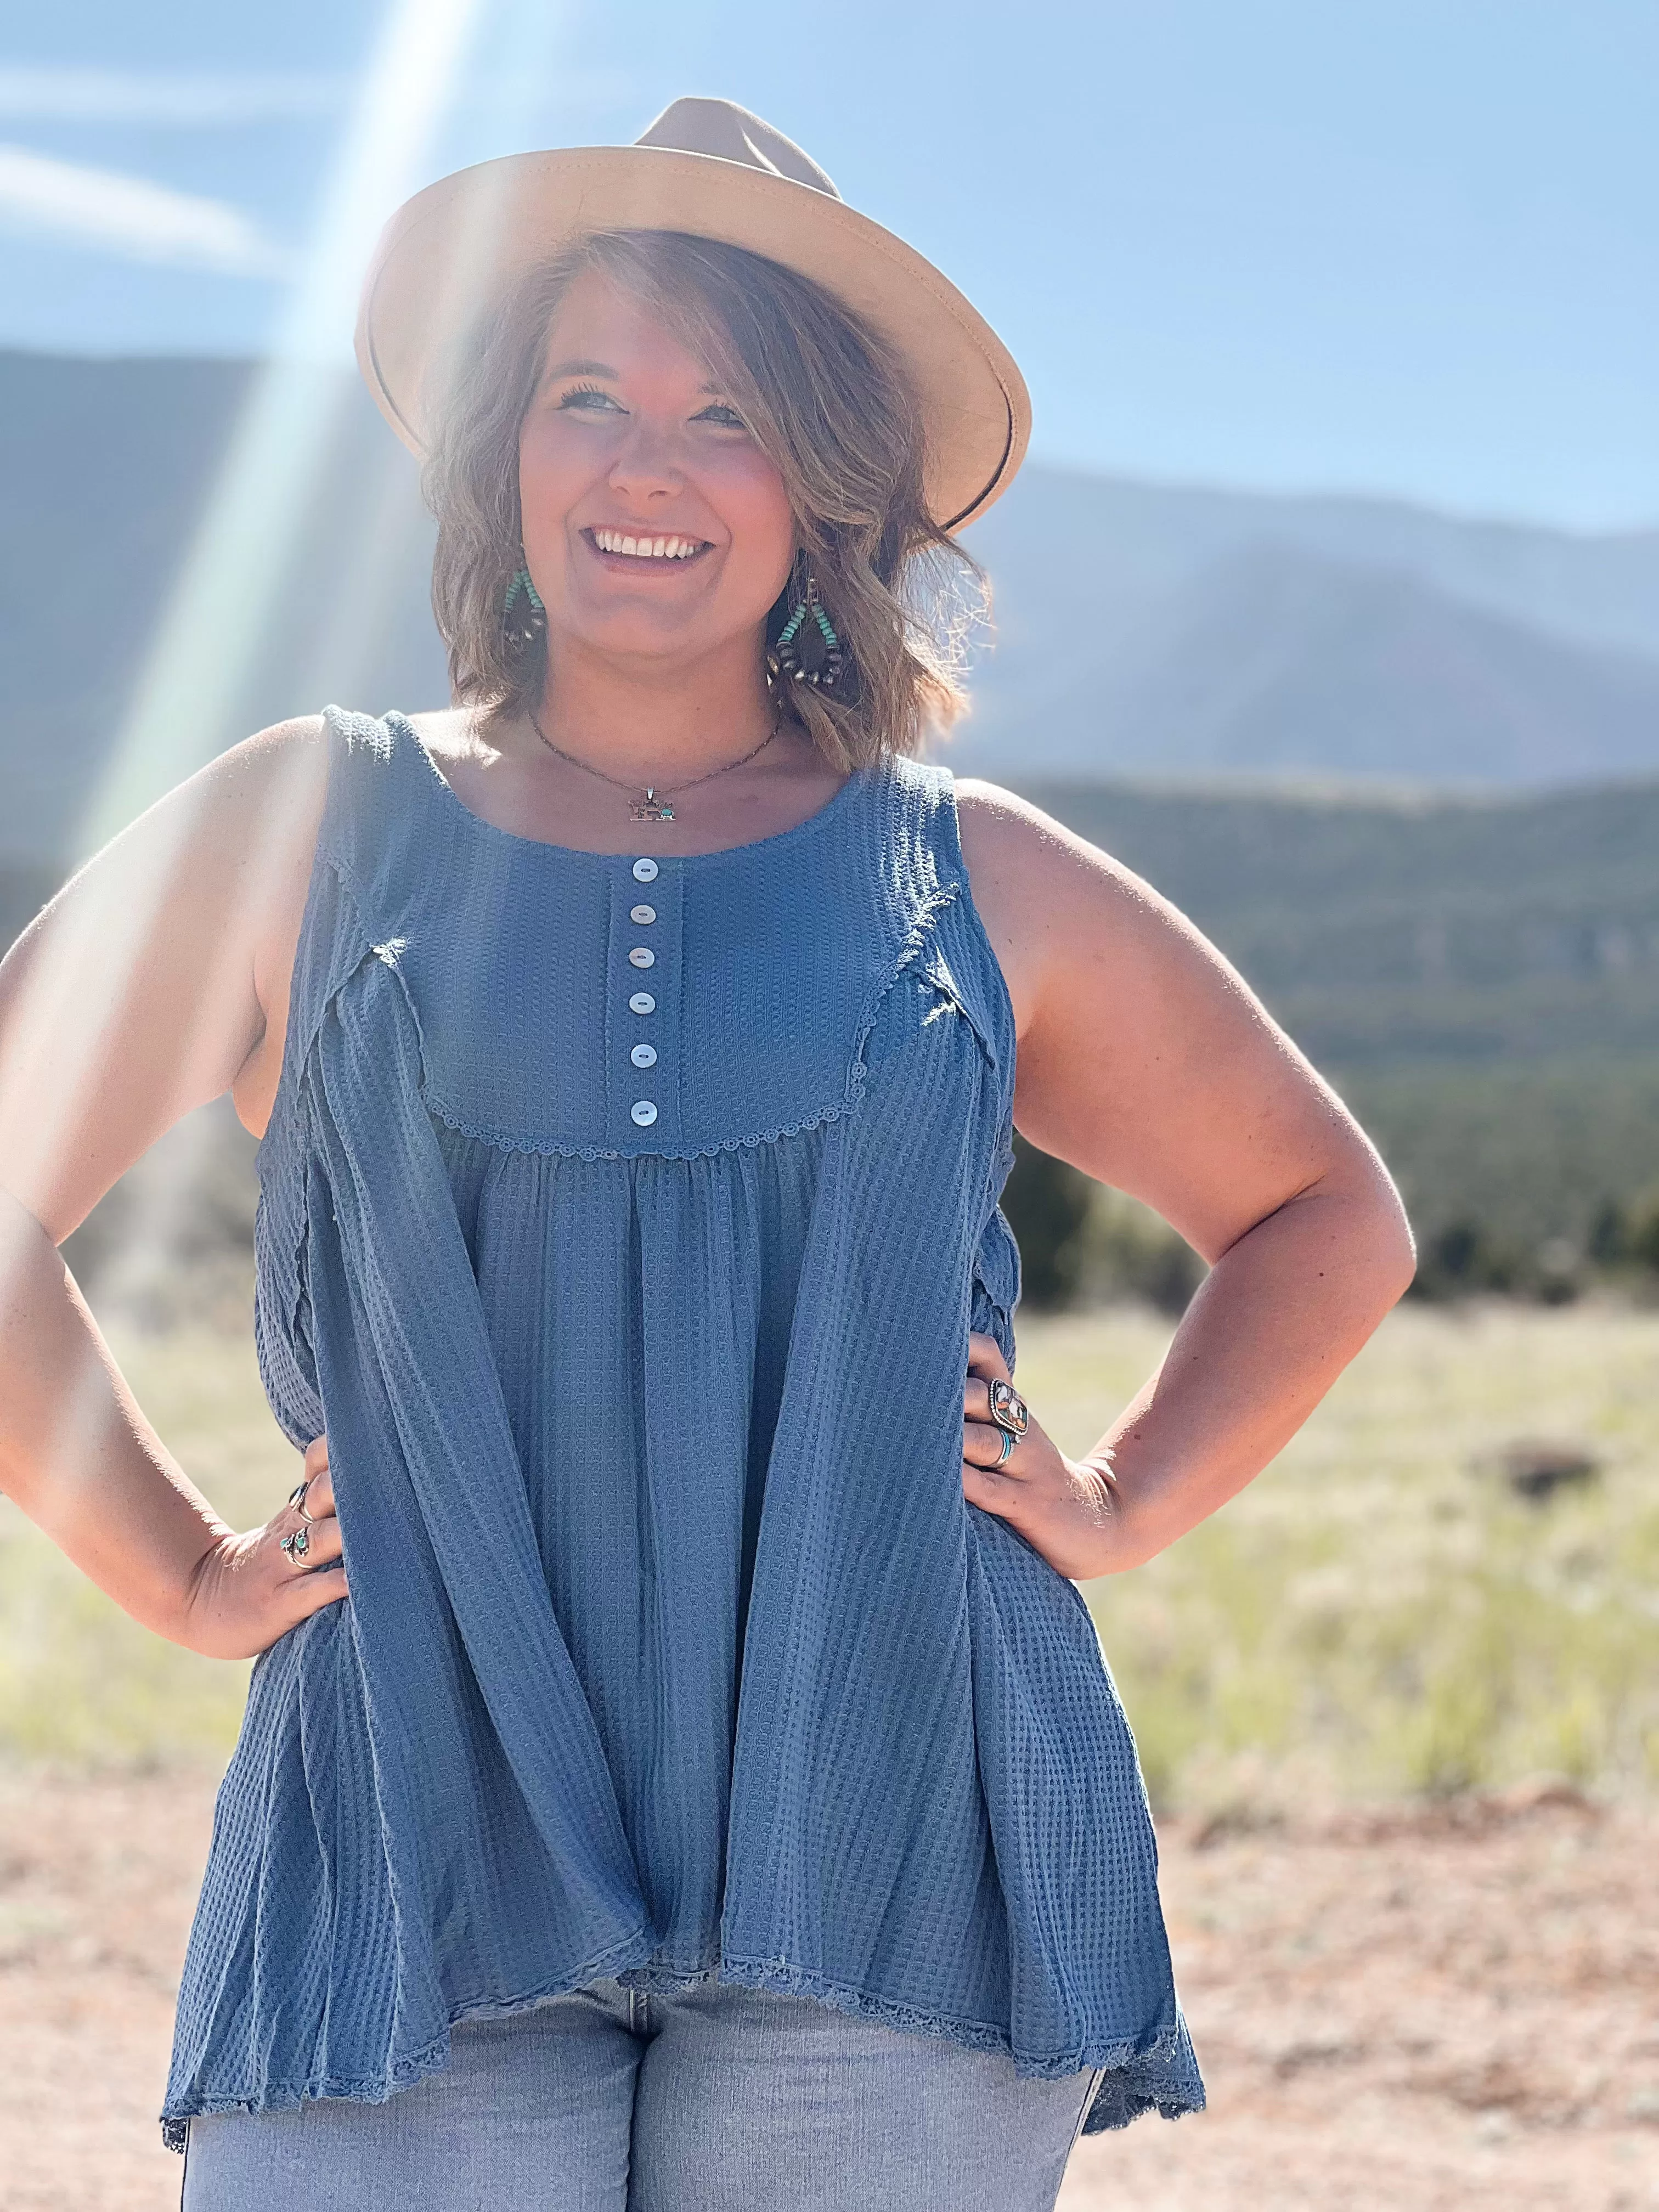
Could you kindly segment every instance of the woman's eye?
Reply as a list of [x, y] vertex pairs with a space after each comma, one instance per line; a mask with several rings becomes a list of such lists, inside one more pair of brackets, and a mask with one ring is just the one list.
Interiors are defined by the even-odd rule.
[[562, 395], [558, 404], [560, 411], [623, 411], [613, 396], [597, 388], [583, 386], [573, 389]]
[[747, 427], [742, 417], [735, 409], [723, 403], [717, 403], [697, 414], [694, 420], [713, 422], [718, 427], [744, 429]]

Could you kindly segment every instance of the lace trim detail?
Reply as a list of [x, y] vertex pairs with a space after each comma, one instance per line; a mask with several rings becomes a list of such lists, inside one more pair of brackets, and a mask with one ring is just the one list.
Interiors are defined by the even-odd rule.
[[556, 1984], [507, 1999], [475, 2001], [453, 2011], [444, 2028], [414, 2052], [368, 2076], [320, 2075], [299, 2083], [267, 2084], [258, 2094], [245, 2096], [210, 2092], [193, 2100], [188, 2111], [164, 2112], [161, 2124], [164, 2147], [183, 2153], [189, 2120], [198, 2117], [293, 2110], [307, 2100], [325, 2098], [380, 2104], [448, 2063], [452, 2029], [470, 2021], [511, 2017], [540, 2007], [610, 1975], [651, 1942], [651, 1929], [640, 1928], [592, 1959]]
[[[684, 1988], [708, 1984], [808, 1997], [835, 2011], [965, 2048], [1010, 2056], [1024, 2078], [1058, 2079], [1093, 2068], [1105, 2074], [1091, 2100], [1083, 2132], [1121, 2126], [1152, 2108], [1169, 2119], [1206, 2108], [1202, 2086], [1180, 2080], [1155, 2081], [1159, 2070], [1180, 2067], [1187, 2040], [1179, 2024], [1143, 2045], [1127, 2038], [1114, 2044], [1035, 2057], [1015, 2052], [1007, 2032], [985, 2021], [965, 2021], [882, 1999], [787, 1960], [734, 1958], [700, 1973], [674, 1976], [667, 1986]], [[416, 2051], [373, 2076], [316, 2076], [302, 2083], [272, 2084], [254, 2098], [205, 2094], [188, 2113], [168, 2113], [161, 2123], [165, 2147], [182, 2153], [190, 2118], [209, 2115], [292, 2110], [309, 2098], [332, 2098], [379, 2104], [448, 2064], [452, 2029], [475, 2020], [508, 2018], [540, 2007], [625, 1967], [624, 1954], [640, 1946], [637, 1934], [579, 1970], [576, 1977], [551, 1988], [504, 2000], [477, 2002], [453, 2013], [446, 2028]], [[646, 1969], [628, 1978], [650, 1987]]]
[[439, 1100], [429, 1088], [422, 1087], [422, 1102], [432, 1115], [453, 1130], [501, 1150], [517, 1153], [580, 1158], [586, 1161], [645, 1158], [660, 1158], [688, 1160], [709, 1158], [744, 1148], [756, 1148], [804, 1133], [847, 1115], [860, 1103], [865, 1090], [861, 1080], [841, 1099], [789, 1123], [693, 1148], [643, 1145], [628, 1148], [575, 1146], [554, 1139], [512, 1134], [471, 1121]]
[[[1186, 2040], [1179, 2024], [1158, 2034], [1149, 2044], [1126, 2038], [1109, 2045], [1086, 2045], [1064, 2052], [1033, 2056], [1014, 2051], [1008, 2032], [988, 2022], [960, 2020], [880, 1998], [785, 1960], [726, 1959], [714, 1976], [721, 1984], [769, 1990], [806, 1996], [848, 2015], [871, 2019], [907, 2033], [1011, 2056], [1023, 2078], [1060, 2079], [1088, 2069], [1103, 2069], [1108, 2076], [1155, 2073], [1162, 2065], [1180, 2063]], [[1163, 2097], [1178, 2112], [1203, 2109], [1203, 2092], [1174, 2081], [1147, 2089], [1136, 2108], [1143, 2111]], [[1119, 2089], [1127, 2089], [1127, 2082], [1120, 2078]]]

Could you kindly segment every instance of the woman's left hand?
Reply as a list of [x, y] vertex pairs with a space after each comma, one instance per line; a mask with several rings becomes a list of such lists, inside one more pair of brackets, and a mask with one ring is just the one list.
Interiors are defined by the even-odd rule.
[[1104, 1572], [1116, 1512], [1109, 1476], [1097, 1467], [1065, 1459], [1033, 1417], [1006, 1459], [1001, 1459], [1004, 1431], [991, 1420], [989, 1385], [994, 1381], [1012, 1382], [1009, 1369], [994, 1338], [974, 1332], [969, 1338], [969, 1353], [964, 1391], [963, 1494], [969, 1503], [1008, 1522], [1059, 1574], [1082, 1580]]

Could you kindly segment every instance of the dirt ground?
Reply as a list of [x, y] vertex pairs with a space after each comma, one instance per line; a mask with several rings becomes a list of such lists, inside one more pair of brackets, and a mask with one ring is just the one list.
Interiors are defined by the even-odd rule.
[[[1079, 2147], [1061, 2203], [1066, 2212], [1430, 2212], [1488, 2206], [1510, 2212], [1659, 2212], [1659, 1817], [1595, 1809], [1566, 1792], [1539, 1790], [1430, 1812], [1343, 1815], [1296, 1832], [1243, 1832], [1172, 1825], [1164, 1832], [1165, 1892], [1182, 1990], [1210, 2087], [1212, 2111], [1172, 2126], [1153, 2119]], [[0, 1775], [0, 2204], [6, 2212], [158, 2212], [177, 2203], [179, 2163], [161, 2148], [154, 2117], [163, 2072], [173, 1986], [207, 1834], [211, 1784], [197, 1774], [90, 1780]]]

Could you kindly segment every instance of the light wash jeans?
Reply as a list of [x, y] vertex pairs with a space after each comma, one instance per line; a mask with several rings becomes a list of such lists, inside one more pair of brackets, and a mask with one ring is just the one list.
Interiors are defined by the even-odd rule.
[[811, 1999], [710, 1984], [647, 1996], [607, 1980], [526, 2012], [455, 2028], [450, 2066], [380, 2105], [326, 2099], [276, 2113], [216, 2115], [191, 2122], [183, 2193], [183, 2212], [1051, 2212], [1097, 2075], [1090, 2070], [1053, 2081], [1017, 2078], [1012, 2060], [838, 2014]]

